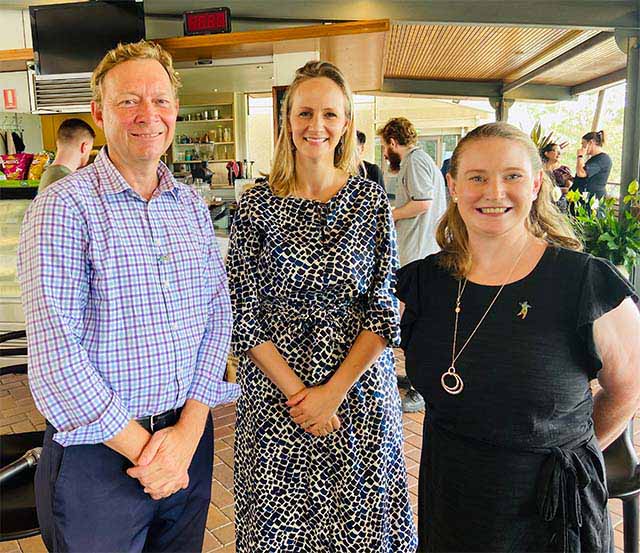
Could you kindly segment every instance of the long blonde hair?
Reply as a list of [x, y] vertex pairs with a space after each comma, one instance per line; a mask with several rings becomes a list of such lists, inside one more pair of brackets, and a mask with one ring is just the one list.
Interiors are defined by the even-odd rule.
[[[582, 250], [582, 245], [573, 230], [566, 216], [561, 213], [553, 201], [551, 192], [554, 186], [544, 171], [542, 184], [537, 197], [533, 202], [529, 215], [525, 223], [527, 229], [533, 236], [543, 239], [549, 244], [563, 247], [574, 250]], [[470, 271], [472, 262], [467, 229], [455, 202], [451, 201], [437, 228], [436, 239], [442, 250], [439, 261], [440, 265], [457, 278], [464, 278]], [[530, 159], [534, 174], [542, 171], [542, 164], [537, 148], [528, 136], [518, 128], [505, 122], [497, 122], [479, 126], [462, 138], [455, 149], [451, 159], [449, 171], [454, 180], [457, 176], [460, 160], [464, 153], [465, 147], [472, 142], [490, 138], [500, 138], [518, 143], [524, 148]]]
[[291, 135], [291, 128], [289, 119], [292, 105], [292, 99], [298, 87], [304, 82], [310, 79], [321, 77], [330, 78], [341, 90], [345, 98], [345, 114], [348, 121], [347, 129], [336, 148], [334, 152], [334, 166], [350, 175], [357, 175], [357, 164], [356, 133], [354, 121], [354, 106], [353, 97], [349, 86], [340, 70], [334, 65], [328, 62], [318, 61], [310, 61], [296, 71], [296, 76], [287, 91], [282, 104], [281, 115], [281, 126], [275, 148], [274, 159], [269, 176], [269, 184], [274, 194], [283, 197], [292, 195], [296, 193], [296, 186], [295, 149]]

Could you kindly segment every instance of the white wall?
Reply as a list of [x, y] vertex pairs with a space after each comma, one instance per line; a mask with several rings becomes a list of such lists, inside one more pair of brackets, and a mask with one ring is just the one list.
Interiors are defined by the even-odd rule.
[[[3, 89], [15, 89], [17, 101], [17, 108], [14, 112], [23, 113], [31, 113], [28, 83], [28, 75], [26, 71], [18, 71], [14, 72], [0, 72], [0, 111], [4, 109], [4, 101], [1, 95]], [[15, 110], [9, 110], [13, 112]]]
[[7, 49], [19, 49], [32, 47], [29, 14], [28, 10], [20, 10], [0, 9], [0, 27], [2, 31], [0, 34], [0, 50]]

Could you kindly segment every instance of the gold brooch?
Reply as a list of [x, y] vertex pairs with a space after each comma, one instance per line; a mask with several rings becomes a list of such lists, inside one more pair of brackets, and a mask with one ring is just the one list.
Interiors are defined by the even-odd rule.
[[527, 301], [525, 301], [519, 303], [520, 307], [520, 311], [517, 314], [517, 316], [524, 320], [526, 317], [531, 306]]

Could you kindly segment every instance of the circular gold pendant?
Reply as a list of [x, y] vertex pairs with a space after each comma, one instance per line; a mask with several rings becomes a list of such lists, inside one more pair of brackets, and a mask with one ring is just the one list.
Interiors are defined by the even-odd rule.
[[442, 374], [441, 379], [441, 384], [444, 390], [449, 394], [456, 395], [462, 392], [464, 385], [463, 381], [459, 374], [457, 373], [455, 368], [452, 365], [447, 371]]

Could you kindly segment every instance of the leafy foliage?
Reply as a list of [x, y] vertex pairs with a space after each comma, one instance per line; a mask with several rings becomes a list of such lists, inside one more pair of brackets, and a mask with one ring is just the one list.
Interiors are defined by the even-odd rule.
[[531, 139], [540, 151], [546, 146], [551, 143], [557, 143], [560, 147], [562, 149], [569, 143], [565, 142], [560, 142], [555, 136], [553, 131], [546, 133], [542, 125], [541, 121], [538, 120], [534, 125], [530, 134]]
[[569, 191], [566, 197], [571, 206], [571, 212], [570, 219], [576, 231], [583, 241], [586, 251], [596, 256], [608, 259], [615, 265], [622, 265], [630, 272], [634, 266], [640, 262], [640, 189], [637, 181], [633, 181], [628, 188], [628, 194], [624, 197], [623, 202], [627, 207], [619, 217], [616, 205], [616, 198], [608, 197], [598, 200], [595, 196], [588, 197], [575, 190]]

